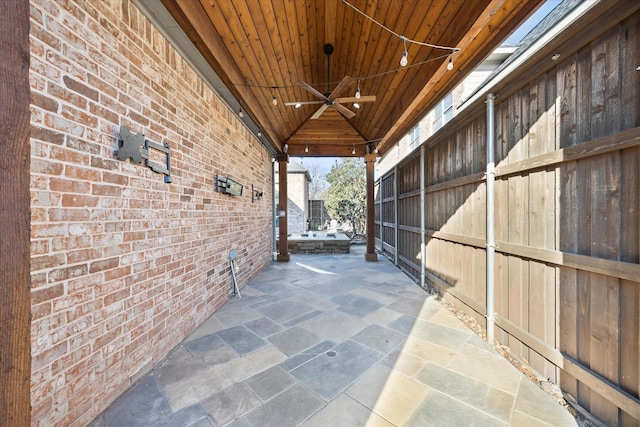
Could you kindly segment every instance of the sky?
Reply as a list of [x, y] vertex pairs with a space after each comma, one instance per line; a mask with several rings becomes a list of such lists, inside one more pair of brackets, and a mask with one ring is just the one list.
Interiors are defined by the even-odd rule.
[[[532, 14], [530, 18], [526, 21], [507, 38], [503, 44], [505, 45], [514, 46], [518, 44], [531, 30], [557, 6], [563, 1], [561, 0], [547, 0], [537, 11]], [[322, 174], [327, 174], [336, 161], [341, 162], [342, 158], [328, 157], [323, 158], [317, 157], [296, 157], [295, 160], [306, 168], [308, 168], [312, 165], [317, 165]]]

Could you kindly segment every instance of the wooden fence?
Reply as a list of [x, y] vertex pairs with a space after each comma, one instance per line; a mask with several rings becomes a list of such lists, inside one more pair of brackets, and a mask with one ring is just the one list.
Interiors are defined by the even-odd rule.
[[[495, 93], [496, 176], [495, 181], [495, 294], [496, 338], [543, 375], [555, 381], [582, 406], [608, 425], [640, 426], [640, 144], [640, 6], [633, 2], [601, 2], [488, 90]], [[424, 261], [427, 285], [435, 287], [483, 325], [486, 317], [486, 169], [487, 115], [483, 97], [471, 105], [414, 153], [379, 180], [377, 188], [377, 227], [379, 249], [419, 282]], [[421, 237], [425, 237], [425, 260], [421, 258]], [[424, 183], [420, 178], [421, 159], [424, 163]], [[550, 59], [557, 52], [560, 59]]]

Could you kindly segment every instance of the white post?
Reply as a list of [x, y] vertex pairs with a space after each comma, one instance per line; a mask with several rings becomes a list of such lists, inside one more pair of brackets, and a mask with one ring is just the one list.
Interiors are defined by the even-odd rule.
[[495, 147], [494, 118], [494, 102], [495, 98], [494, 94], [490, 93], [487, 96], [487, 137], [486, 158], [487, 162], [486, 171], [486, 318], [487, 342], [493, 345], [495, 338], [495, 333], [494, 329], [495, 323], [495, 268], [494, 264], [495, 258], [494, 213], [494, 195], [495, 173], [494, 155]]

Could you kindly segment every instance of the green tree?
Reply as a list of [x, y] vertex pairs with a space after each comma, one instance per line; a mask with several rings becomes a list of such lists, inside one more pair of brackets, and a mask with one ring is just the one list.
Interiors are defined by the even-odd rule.
[[352, 239], [357, 234], [363, 234], [366, 222], [366, 168], [364, 162], [359, 158], [349, 158], [341, 162], [334, 165], [326, 176], [329, 187], [325, 201], [325, 205], [331, 217], [342, 222], [349, 221], [353, 228], [354, 233]]

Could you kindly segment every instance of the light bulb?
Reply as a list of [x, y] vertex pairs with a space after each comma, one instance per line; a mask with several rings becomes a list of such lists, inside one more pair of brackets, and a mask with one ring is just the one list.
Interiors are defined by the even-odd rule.
[[447, 65], [447, 70], [449, 70], [449, 71], [453, 69], [453, 60], [451, 56]]
[[353, 103], [353, 107], [357, 109], [360, 109], [360, 104], [358, 103]]
[[355, 145], [353, 145], [353, 148], [351, 154], [354, 155], [356, 154]]
[[259, 131], [258, 130], [257, 136], [260, 137], [262, 136], [262, 133]]
[[278, 102], [275, 96], [274, 96], [272, 100], [272, 103], [275, 107], [278, 103]]
[[361, 95], [360, 89], [358, 86], [356, 93], [355, 92], [355, 97], [356, 99], [360, 99]]
[[297, 109], [301, 108], [302, 104], [300, 103], [296, 103], [294, 107]]
[[307, 143], [305, 146], [305, 153], [308, 153], [309, 152], [309, 148]]
[[408, 57], [408, 53], [405, 49], [402, 55], [402, 57], [400, 61], [400, 65], [403, 67], [407, 65], [408, 60], [407, 55]]
[[243, 114], [242, 108], [240, 108], [239, 113], [240, 114], [238, 114], [240, 118], [243, 118], [244, 116], [244, 112]]

